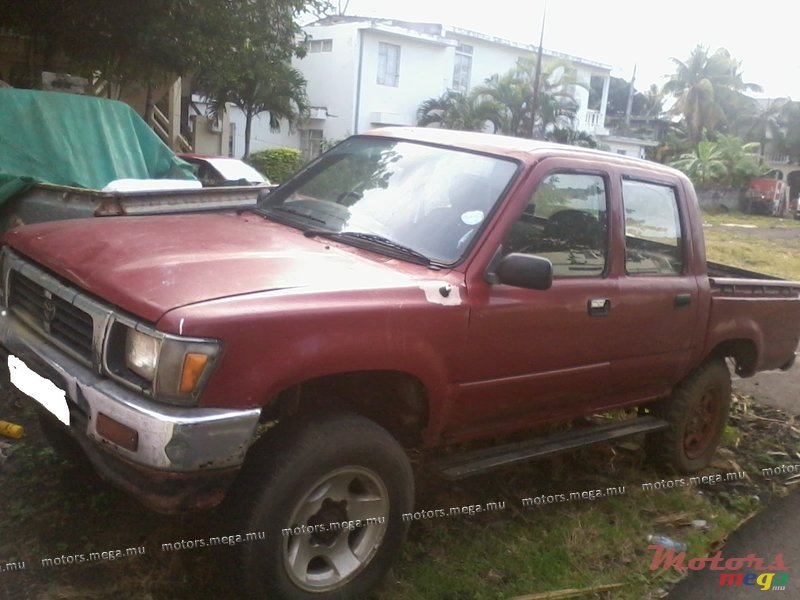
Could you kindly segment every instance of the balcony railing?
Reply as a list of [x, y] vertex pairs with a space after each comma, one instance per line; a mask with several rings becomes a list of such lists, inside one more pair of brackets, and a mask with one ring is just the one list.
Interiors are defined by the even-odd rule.
[[586, 117], [584, 123], [586, 131], [594, 132], [600, 123], [600, 111], [596, 110], [587, 110]]

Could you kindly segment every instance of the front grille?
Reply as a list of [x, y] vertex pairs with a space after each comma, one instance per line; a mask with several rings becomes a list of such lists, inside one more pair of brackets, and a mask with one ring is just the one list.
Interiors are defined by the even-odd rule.
[[17, 271], [10, 271], [8, 308], [41, 333], [53, 340], [63, 347], [70, 350], [78, 357], [91, 365], [92, 359], [93, 319], [89, 314], [48, 290]]

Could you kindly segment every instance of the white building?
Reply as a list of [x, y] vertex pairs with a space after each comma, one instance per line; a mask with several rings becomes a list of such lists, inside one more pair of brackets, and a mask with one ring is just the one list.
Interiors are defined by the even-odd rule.
[[[336, 141], [377, 127], [393, 125], [415, 126], [417, 111], [421, 103], [430, 98], [438, 97], [448, 90], [466, 92], [495, 74], [503, 75], [516, 67], [520, 59], [536, 59], [538, 48], [462, 29], [441, 25], [346, 16], [326, 17], [303, 28], [309, 39], [307, 56], [292, 62], [307, 80], [307, 93], [312, 107], [310, 118], [292, 133], [284, 122], [280, 132], [270, 132], [268, 114], [254, 118], [250, 151], [273, 147], [293, 147], [301, 149], [308, 158], [318, 155], [322, 140]], [[543, 50], [544, 61], [562, 60], [570, 63], [577, 84], [572, 91], [577, 101], [576, 128], [595, 136], [609, 135], [604, 125], [611, 66], [551, 51]], [[195, 116], [203, 142], [198, 151], [242, 156], [244, 147], [244, 116], [238, 108], [229, 107], [230, 129], [215, 127], [200, 115]], [[594, 79], [594, 89], [603, 88], [602, 97], [589, 108], [589, 90]], [[226, 153], [222, 139], [216, 142], [210, 137], [212, 133], [231, 139]]]
[[[294, 62], [307, 79], [309, 100], [314, 108], [311, 119], [301, 127], [301, 147], [311, 154], [320, 139], [338, 140], [354, 134], [385, 125], [415, 125], [418, 106], [426, 99], [439, 96], [447, 90], [466, 92], [495, 74], [503, 74], [513, 69], [521, 58], [536, 59], [537, 47], [448, 26], [346, 16], [336, 16], [323, 19], [304, 28], [309, 38], [307, 56]], [[608, 135], [604, 123], [611, 66], [544, 49], [544, 60], [566, 60], [572, 65], [577, 84], [574, 94], [578, 103], [576, 127], [593, 135]], [[593, 78], [599, 78], [603, 85], [602, 98], [594, 111], [589, 109], [589, 89]]]

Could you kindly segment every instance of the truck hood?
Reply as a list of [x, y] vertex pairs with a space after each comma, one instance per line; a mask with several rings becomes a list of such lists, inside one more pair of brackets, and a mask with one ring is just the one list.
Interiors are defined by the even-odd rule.
[[365, 284], [376, 287], [410, 284], [412, 272], [423, 268], [354, 248], [346, 248], [319, 238], [306, 238], [296, 229], [271, 222], [251, 213], [240, 214], [218, 214], [201, 215], [101, 218], [44, 223], [16, 228], [5, 235], [5, 242], [35, 262], [98, 297], [154, 324], [169, 310], [194, 303], [242, 294], [300, 287], [321, 287], [327, 289], [363, 288]]

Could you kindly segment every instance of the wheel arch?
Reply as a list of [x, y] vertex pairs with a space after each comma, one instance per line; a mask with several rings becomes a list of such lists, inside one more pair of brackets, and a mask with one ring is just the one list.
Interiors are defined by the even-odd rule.
[[416, 446], [422, 441], [423, 431], [428, 427], [431, 417], [431, 404], [429, 391], [421, 379], [413, 374], [401, 370], [376, 369], [344, 372], [314, 377], [289, 386], [278, 393], [272, 401], [262, 411], [262, 422], [285, 419], [297, 416], [308, 416], [318, 412], [345, 411], [366, 417], [383, 427], [404, 446]]
[[746, 338], [740, 338], [736, 339], [731, 339], [719, 342], [708, 354], [703, 363], [718, 358], [729, 358], [734, 361], [736, 374], [743, 377], [748, 377], [754, 374], [757, 368], [759, 355], [758, 346], [754, 340]]

